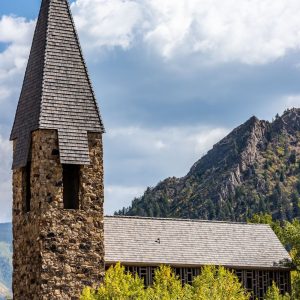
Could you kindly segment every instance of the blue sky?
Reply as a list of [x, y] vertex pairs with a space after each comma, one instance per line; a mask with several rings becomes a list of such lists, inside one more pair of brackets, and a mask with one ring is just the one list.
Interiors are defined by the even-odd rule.
[[[300, 2], [295, 0], [255, 0], [249, 1], [217, 0], [73, 0], [72, 9], [85, 57], [107, 131], [104, 138], [105, 154], [105, 212], [110, 215], [114, 210], [128, 205], [133, 198], [140, 195], [147, 186], [153, 186], [165, 177], [185, 175], [194, 162], [232, 129], [253, 115], [268, 120], [289, 107], [299, 107], [300, 100]], [[0, 222], [11, 220], [11, 183], [10, 179], [11, 147], [8, 139], [19, 95], [40, 0], [1, 0], [0, 13], [0, 185], [1, 200]]]

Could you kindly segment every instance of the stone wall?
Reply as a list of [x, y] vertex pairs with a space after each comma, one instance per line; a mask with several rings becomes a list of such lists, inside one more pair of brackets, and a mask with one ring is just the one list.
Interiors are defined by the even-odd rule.
[[101, 134], [88, 134], [91, 165], [80, 166], [80, 189], [79, 196], [80, 202], [78, 210], [67, 210], [63, 208], [63, 191], [62, 168], [59, 159], [59, 149], [56, 130], [39, 130], [32, 133], [31, 170], [31, 209], [29, 213], [24, 212], [22, 192], [22, 170], [15, 170], [13, 183], [14, 195], [13, 221], [14, 225], [14, 273], [13, 284], [15, 300], [56, 299], [78, 299], [82, 288], [86, 285], [97, 286], [101, 280], [104, 270], [103, 205], [104, 194], [103, 189], [103, 159]]

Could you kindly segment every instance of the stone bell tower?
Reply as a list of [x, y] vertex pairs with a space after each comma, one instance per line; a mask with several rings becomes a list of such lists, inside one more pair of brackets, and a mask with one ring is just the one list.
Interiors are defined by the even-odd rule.
[[82, 53], [67, 0], [42, 0], [41, 7], [35, 31], [31, 50], [11, 135], [13, 142], [13, 244], [13, 288], [14, 300], [27, 300], [78, 299], [82, 289], [85, 285], [98, 286], [104, 271], [103, 206], [103, 166], [102, 135], [104, 129]]

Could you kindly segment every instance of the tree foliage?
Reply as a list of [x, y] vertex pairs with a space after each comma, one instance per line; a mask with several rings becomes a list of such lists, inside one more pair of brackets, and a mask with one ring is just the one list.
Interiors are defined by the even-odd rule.
[[265, 300], [289, 300], [291, 299], [289, 295], [288, 294], [284, 295], [281, 295], [279, 289], [274, 282], [273, 282], [272, 286], [269, 288], [265, 296]]
[[183, 288], [179, 277], [175, 275], [170, 267], [162, 265], [157, 269], [155, 271], [155, 275], [154, 279], [153, 286], [148, 288], [146, 291], [146, 299], [157, 300], [177, 300], [184, 299], [185, 293], [185, 288]]
[[118, 263], [115, 266], [108, 269], [105, 275], [104, 283], [99, 286], [98, 290], [94, 290], [88, 287], [84, 289], [80, 300], [109, 300], [114, 299], [118, 300], [137, 299], [144, 299], [144, 285], [142, 279], [129, 273], [125, 273], [125, 268]]
[[[274, 220], [271, 215], [267, 214], [257, 214], [247, 221], [254, 223], [260, 223], [269, 224], [276, 234], [280, 240], [289, 252], [295, 266], [295, 270], [292, 273], [292, 292], [291, 299], [300, 299], [300, 222], [297, 218], [291, 221], [292, 222], [286, 221], [280, 223], [278, 220]], [[270, 295], [275, 295], [274, 298], [267, 298], [270, 299], [281, 299], [285, 300], [290, 298], [276, 298], [276, 290], [273, 285], [272, 290], [269, 291]]]
[[124, 267], [118, 264], [109, 269], [106, 273], [104, 281], [97, 290], [86, 287], [83, 291], [80, 300], [131, 300], [135, 299], [140, 300], [218, 300], [249, 300], [250, 296], [243, 288], [235, 275], [228, 270], [222, 267], [218, 267], [208, 266], [204, 267], [200, 275], [194, 278], [192, 285], [186, 284], [183, 287], [180, 280], [174, 273], [169, 266], [160, 266], [155, 272], [154, 282], [152, 286], [145, 288], [142, 280], [130, 273], [126, 273]]
[[201, 274], [195, 278], [192, 285], [192, 289], [193, 299], [206, 300], [217, 300], [221, 299], [226, 300], [247, 300], [251, 297], [244, 289], [238, 279], [236, 275], [231, 272], [223, 267], [206, 266], [202, 270]]

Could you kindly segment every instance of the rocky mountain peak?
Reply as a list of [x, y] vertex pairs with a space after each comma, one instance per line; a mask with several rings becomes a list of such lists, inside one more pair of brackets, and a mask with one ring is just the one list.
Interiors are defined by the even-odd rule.
[[274, 129], [283, 130], [291, 134], [294, 134], [295, 132], [300, 130], [300, 109], [294, 108], [285, 111], [282, 116], [277, 116], [273, 124]]
[[273, 122], [261, 120], [254, 116], [236, 128], [218, 143], [205, 155], [194, 164], [186, 176], [182, 178], [169, 178], [161, 182], [155, 187], [147, 190], [143, 196], [133, 201], [132, 206], [119, 212], [123, 214], [151, 216], [201, 218], [205, 219], [234, 220], [245, 220], [254, 213], [261, 211], [271, 213], [282, 219], [287, 219], [300, 215], [299, 201], [300, 185], [300, 109], [291, 109], [284, 112], [283, 116], [277, 116]]
[[260, 121], [257, 117], [253, 116], [243, 124], [236, 128], [228, 135], [216, 144], [213, 147], [207, 154], [194, 164], [190, 172], [194, 174], [202, 174], [204, 169], [211, 168], [215, 169], [218, 171], [226, 169], [226, 170], [240, 166], [241, 170], [245, 170], [246, 166], [252, 164], [255, 158], [258, 145], [264, 140], [264, 136], [269, 124], [267, 121]]

